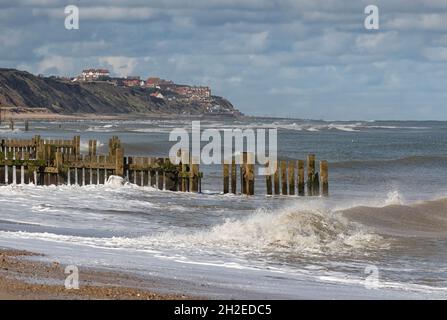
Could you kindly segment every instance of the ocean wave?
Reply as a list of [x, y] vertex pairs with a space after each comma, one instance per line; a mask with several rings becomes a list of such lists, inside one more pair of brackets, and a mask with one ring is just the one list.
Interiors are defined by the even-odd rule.
[[385, 165], [394, 165], [392, 164], [401, 165], [418, 165], [431, 163], [442, 164], [447, 165], [447, 156], [437, 155], [422, 155], [418, 156], [410, 156], [401, 158], [393, 159], [386, 159], [364, 160], [352, 160], [335, 162], [331, 162], [331, 168], [348, 168], [359, 167], [363, 168], [370, 167], [382, 167]]
[[343, 215], [350, 220], [357, 222], [372, 229], [381, 234], [396, 236], [413, 237], [422, 237], [447, 238], [447, 198], [442, 199], [422, 202], [410, 205], [396, 204], [387, 205], [383, 207], [374, 207], [360, 206], [342, 210]]
[[364, 249], [371, 246], [376, 249], [384, 244], [380, 236], [370, 233], [340, 216], [322, 208], [303, 208], [301, 204], [299, 207], [292, 207], [274, 211], [259, 210], [252, 215], [245, 219], [228, 219], [222, 224], [214, 227], [208, 231], [187, 236], [185, 240], [191, 243], [209, 244], [213, 246], [227, 246], [237, 248], [246, 248], [249, 252], [258, 251], [300, 254], [311, 253], [346, 254], [356, 249]]
[[[212, 252], [220, 251], [228, 253], [249, 254], [269, 254], [313, 255], [318, 254], [343, 255], [355, 253], [357, 249], [364, 254], [366, 249], [387, 249], [387, 244], [379, 235], [371, 233], [357, 224], [353, 224], [341, 216], [322, 209], [304, 209], [300, 206], [283, 209], [279, 211], [273, 211], [259, 210], [248, 217], [241, 219], [228, 219], [224, 222], [209, 229], [188, 233], [174, 232], [170, 231], [155, 235], [150, 235], [133, 238], [122, 237], [102, 238], [71, 236], [42, 233], [17, 232], [8, 234], [13, 237], [76, 243], [86, 245], [117, 249], [153, 251], [168, 247], [179, 249], [190, 249], [194, 248]], [[7, 235], [2, 231], [3, 236]]]

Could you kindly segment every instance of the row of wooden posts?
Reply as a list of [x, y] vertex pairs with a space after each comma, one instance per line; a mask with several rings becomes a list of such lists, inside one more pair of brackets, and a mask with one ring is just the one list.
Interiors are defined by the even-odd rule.
[[109, 141], [109, 154], [97, 155], [98, 142], [90, 139], [87, 154], [81, 154], [81, 143], [80, 136], [76, 136], [71, 140], [43, 140], [40, 136], [36, 136], [28, 140], [1, 140], [0, 165], [6, 169], [0, 171], [0, 183], [10, 184], [17, 183], [43, 185], [60, 185], [65, 184], [74, 185], [105, 184], [108, 178], [112, 175], [120, 176], [139, 186], [149, 186], [172, 191], [182, 191], [201, 192], [201, 175], [199, 165], [183, 166], [173, 165], [168, 158], [124, 156], [124, 150], [118, 137], [112, 137]]
[[[9, 129], [12, 131], [14, 131], [15, 127], [15, 123], [13, 119], [9, 120]], [[24, 122], [24, 131], [29, 131], [29, 122], [30, 121], [26, 120]]]
[[[163, 190], [187, 192], [201, 192], [203, 175], [200, 171], [198, 161], [192, 162], [188, 152], [178, 151], [181, 161], [178, 165], [171, 163], [170, 158], [125, 156], [123, 147], [119, 138], [115, 136], [109, 140], [108, 149], [108, 154], [98, 155], [98, 143], [95, 139], [89, 141], [87, 154], [81, 154], [81, 143], [80, 136], [76, 136], [71, 140], [43, 140], [39, 135], [27, 140], [21, 139], [1, 140], [0, 151], [0, 166], [5, 168], [0, 170], [0, 184], [10, 184], [61, 185], [65, 184], [74, 185], [105, 184], [108, 178], [112, 175], [120, 176], [139, 186], [151, 186]], [[328, 161], [320, 161], [320, 173], [316, 171], [315, 155], [307, 155], [307, 181], [305, 182], [304, 160], [283, 160], [272, 164], [275, 169], [274, 173], [265, 177], [267, 195], [285, 195], [314, 196], [321, 195], [325, 196], [329, 195], [328, 176]], [[242, 164], [237, 165], [233, 156], [231, 163], [223, 163], [223, 193], [237, 193], [237, 174], [239, 170], [240, 194], [255, 195], [255, 173], [254, 154], [245, 152], [242, 155]]]
[[[282, 160], [272, 164], [274, 174], [267, 174], [265, 177], [267, 195], [282, 195], [317, 196], [321, 195], [325, 196], [329, 196], [328, 166], [328, 162], [325, 160], [320, 161], [320, 171], [316, 172], [316, 158], [314, 154], [307, 155], [307, 181], [305, 181], [305, 160]], [[242, 155], [242, 163], [240, 166], [240, 178], [241, 194], [254, 195], [255, 191], [255, 176], [254, 154], [245, 152]], [[223, 163], [223, 193], [226, 194], [230, 193], [237, 194], [237, 166], [234, 157], [230, 163]], [[266, 170], [269, 170], [269, 163], [266, 163]]]

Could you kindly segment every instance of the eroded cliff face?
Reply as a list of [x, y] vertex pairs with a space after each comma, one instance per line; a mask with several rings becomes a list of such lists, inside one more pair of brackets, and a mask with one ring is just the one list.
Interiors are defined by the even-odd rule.
[[0, 108], [13, 108], [17, 112], [28, 110], [41, 110], [45, 112], [60, 114], [101, 114], [105, 115], [122, 114], [146, 114], [150, 115], [165, 114], [175, 114], [196, 115], [222, 113], [238, 116], [242, 114], [228, 101], [221, 97], [213, 96], [207, 101], [186, 101], [174, 93], [161, 91], [164, 97], [163, 99], [151, 96], [155, 89], [139, 88], [133, 88], [118, 86], [106, 82], [74, 83], [53, 78], [37, 77], [27, 72], [10, 69], [0, 69]]

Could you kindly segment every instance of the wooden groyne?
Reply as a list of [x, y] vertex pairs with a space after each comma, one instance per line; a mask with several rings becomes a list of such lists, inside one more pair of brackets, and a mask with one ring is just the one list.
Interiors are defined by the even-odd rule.
[[108, 178], [112, 175], [120, 176], [139, 186], [151, 186], [163, 190], [201, 192], [201, 175], [198, 165], [185, 166], [172, 164], [168, 158], [125, 156], [123, 147], [118, 137], [112, 137], [109, 141], [109, 154], [97, 154], [98, 144], [96, 140], [89, 140], [88, 154], [81, 154], [80, 136], [76, 136], [71, 140], [43, 140], [39, 135], [29, 140], [1, 140], [0, 163], [0, 184], [22, 184], [49, 185], [80, 185], [105, 184]]
[[[115, 136], [108, 141], [108, 154], [98, 154], [98, 142], [94, 140], [89, 140], [87, 153], [82, 155], [80, 135], [70, 140], [46, 140], [37, 135], [31, 139], [2, 139], [0, 147], [0, 184], [71, 185], [88, 185], [105, 184], [110, 176], [119, 176], [138, 186], [149, 186], [164, 190], [186, 192], [201, 192], [203, 175], [199, 168], [198, 159], [192, 159], [188, 151], [179, 151], [180, 164], [172, 164], [169, 158], [132, 156], [125, 156], [124, 149], [119, 138]], [[329, 196], [328, 167], [328, 162], [324, 160], [319, 162], [319, 172], [317, 172], [315, 155], [309, 154], [306, 160], [281, 160], [273, 163], [274, 172], [265, 174], [266, 195]], [[243, 152], [241, 156], [241, 164], [237, 164], [234, 156], [223, 164], [223, 193], [255, 195], [255, 187], [256, 167], [253, 153]], [[269, 170], [270, 166], [266, 163], [265, 170]]]
[[[265, 177], [266, 195], [276, 195], [321, 196], [329, 196], [328, 163], [326, 160], [321, 160], [319, 164], [319, 172], [317, 172], [316, 165], [316, 158], [314, 154], [308, 154], [307, 161], [301, 160], [281, 160], [273, 163], [274, 173], [269, 174], [270, 163], [265, 164], [266, 173]], [[223, 194], [232, 193], [237, 194], [237, 181], [240, 180], [240, 190], [241, 194], [250, 195], [254, 195], [255, 191], [255, 167], [253, 159], [254, 154], [245, 152], [241, 156], [242, 160], [240, 165], [236, 164], [235, 157], [230, 161], [226, 161], [223, 165]], [[305, 174], [305, 165], [307, 162], [307, 180]], [[240, 173], [239, 180], [237, 176], [238, 170]]]

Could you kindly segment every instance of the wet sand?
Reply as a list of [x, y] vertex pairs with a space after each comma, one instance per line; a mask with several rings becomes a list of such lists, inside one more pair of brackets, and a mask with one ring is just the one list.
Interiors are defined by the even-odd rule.
[[166, 294], [158, 292], [156, 281], [142, 279], [128, 274], [89, 269], [80, 269], [79, 284], [79, 289], [65, 289], [65, 280], [67, 276], [64, 272], [66, 268], [56, 261], [49, 263], [44, 263], [31, 259], [39, 256], [35, 253], [6, 249], [0, 249], [0, 300], [10, 299], [25, 300], [66, 299], [76, 299], [83, 300], [87, 299], [150, 300], [182, 300], [200, 297], [193, 297], [182, 294]]

